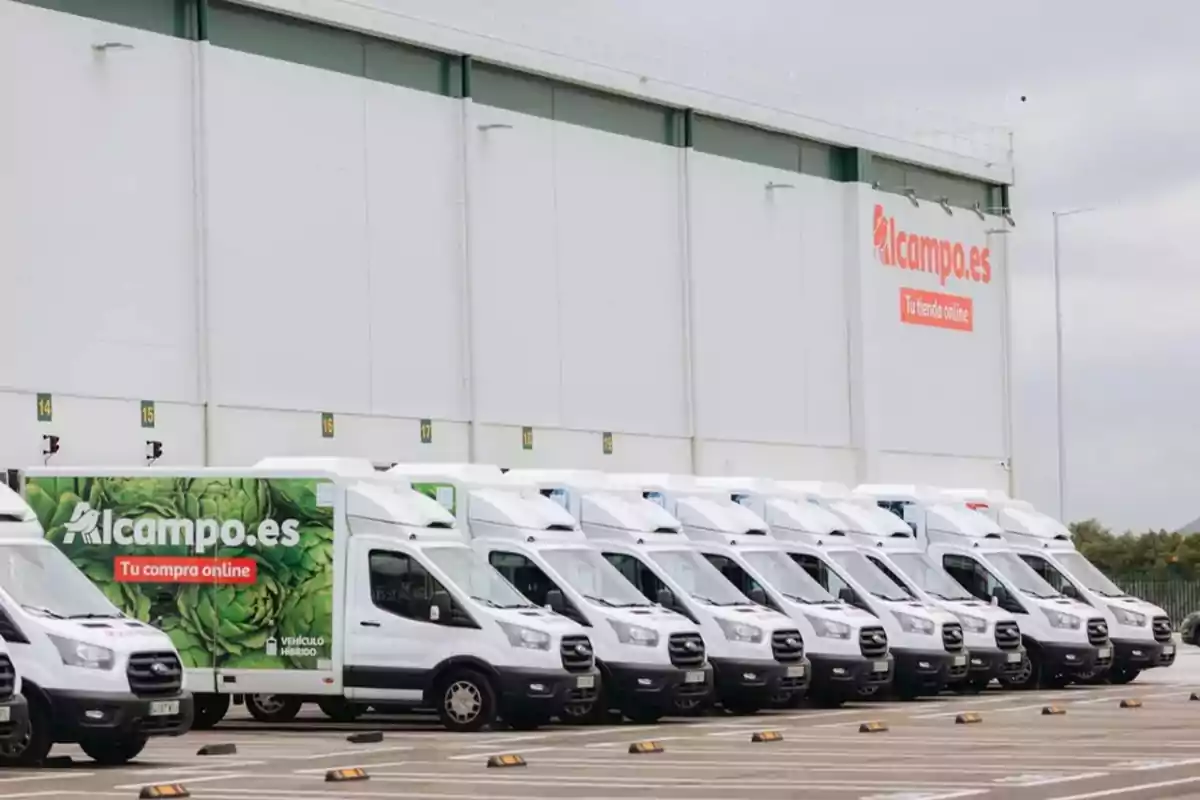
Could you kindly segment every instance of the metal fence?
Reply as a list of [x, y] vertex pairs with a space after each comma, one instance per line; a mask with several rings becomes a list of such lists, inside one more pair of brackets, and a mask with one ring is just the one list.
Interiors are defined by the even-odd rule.
[[1177, 629], [1184, 617], [1193, 612], [1200, 611], [1200, 580], [1135, 577], [1131, 576], [1126, 578], [1118, 577], [1114, 581], [1131, 595], [1149, 602], [1164, 609]]

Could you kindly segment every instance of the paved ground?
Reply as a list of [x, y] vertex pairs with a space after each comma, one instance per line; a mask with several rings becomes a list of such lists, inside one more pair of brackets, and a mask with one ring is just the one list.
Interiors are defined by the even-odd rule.
[[[1200, 702], [1189, 702], [1190, 692], [1200, 689], [1200, 650], [1192, 649], [1174, 668], [1142, 676], [1132, 686], [1076, 688], [1055, 692], [987, 694], [971, 698], [948, 697], [915, 703], [880, 703], [830, 711], [803, 710], [746, 717], [727, 716], [649, 726], [557, 727], [531, 733], [447, 734], [429, 719], [379, 720], [352, 726], [308, 722], [266, 730], [252, 721], [232, 719], [217, 730], [151, 744], [139, 762], [123, 769], [97, 769], [75, 748], [61, 748], [76, 760], [71, 768], [0, 772], [0, 798], [135, 798], [145, 784], [182, 782], [197, 800], [411, 800], [533, 800], [568, 797], [574, 800], [761, 800], [844, 798], [879, 800], [947, 800], [967, 797], [1071, 800], [1200, 797]], [[325, 784], [327, 768], [363, 766], [371, 777], [364, 782]], [[488, 769], [487, 755], [518, 752], [528, 761], [525, 767]], [[353, 745], [345, 740], [348, 730], [385, 730], [383, 743]], [[197, 756], [200, 745], [218, 742], [236, 743], [236, 756]], [[664, 753], [628, 754], [630, 742], [658, 740]], [[751, 743], [752, 732], [777, 730], [784, 740], [771, 743]], [[859, 725], [868, 719], [887, 722], [887, 732], [859, 733]], [[981, 724], [955, 724], [956, 713], [978, 711]], [[1068, 709], [1064, 716], [1042, 716], [1041, 707], [1053, 703]], [[1141, 698], [1142, 708], [1120, 709], [1122, 698]]]

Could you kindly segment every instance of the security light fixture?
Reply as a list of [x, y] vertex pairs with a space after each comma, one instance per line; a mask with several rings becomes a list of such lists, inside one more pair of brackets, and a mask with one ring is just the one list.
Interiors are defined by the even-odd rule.
[[985, 221], [985, 215], [983, 209], [982, 203], [976, 201], [973, 205], [972, 209], [976, 214], [981, 221]]
[[146, 460], [148, 465], [151, 465], [161, 457], [163, 452], [163, 446], [161, 441], [155, 440], [146, 440]]
[[781, 189], [791, 189], [795, 188], [793, 184], [782, 183], [772, 182], [767, 183], [765, 188], [768, 190]]
[[60, 437], [52, 434], [43, 435], [44, 448], [42, 452], [44, 459], [44, 463], [48, 463], [51, 457], [59, 452], [60, 448]]
[[943, 196], [938, 198], [937, 197], [937, 201], [944, 211], [949, 215], [953, 216], [953, 211], [950, 205], [948, 196]]
[[902, 192], [910, 201], [914, 207], [919, 207], [916, 190], [909, 187], [903, 187]]
[[512, 125], [504, 123], [489, 123], [477, 126], [479, 131], [486, 131], [496, 129], [511, 129]]
[[111, 41], [109, 42], [99, 43], [92, 45], [92, 49], [98, 53], [105, 53], [111, 50], [130, 50], [135, 49], [133, 45], [122, 42]]
[[878, 190], [882, 187], [880, 181], [876, 180], [871, 182], [871, 188], [874, 190]]

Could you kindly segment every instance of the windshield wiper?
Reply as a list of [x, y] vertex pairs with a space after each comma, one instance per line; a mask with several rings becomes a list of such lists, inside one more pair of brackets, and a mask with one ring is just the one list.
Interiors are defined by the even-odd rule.
[[692, 597], [697, 600], [713, 606], [720, 607], [747, 605], [754, 605], [753, 601], [748, 601], [744, 602], [740, 601], [722, 602], [700, 595], [693, 594]]
[[57, 619], [65, 619], [66, 617], [46, 607], [27, 604], [22, 604], [22, 607], [35, 612], [40, 613], [46, 616]]
[[801, 604], [818, 604], [826, 601], [808, 599], [797, 595], [784, 592], [779, 592], [785, 598]]
[[487, 598], [481, 597], [482, 596], [471, 595], [470, 597], [471, 599], [489, 606], [495, 608], [504, 608], [504, 607]]
[[581, 595], [585, 599], [607, 607], [617, 607], [617, 605], [601, 597], [587, 594]]
[[122, 618], [123, 615], [119, 614], [105, 613], [90, 613], [76, 614], [68, 615], [66, 619], [117, 619]]

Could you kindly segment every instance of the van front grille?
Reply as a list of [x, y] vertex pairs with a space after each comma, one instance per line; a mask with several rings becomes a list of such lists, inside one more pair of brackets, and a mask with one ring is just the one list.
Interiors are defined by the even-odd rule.
[[964, 641], [963, 632], [960, 624], [956, 622], [948, 622], [943, 625], [942, 638], [944, 647], [947, 652], [956, 653], [962, 651], [964, 647]]
[[562, 636], [560, 650], [562, 663], [565, 669], [570, 672], [585, 672], [591, 670], [594, 665], [594, 653], [588, 637], [581, 635]]
[[16, 681], [16, 673], [13, 664], [7, 655], [0, 654], [0, 700], [7, 700], [14, 694]]
[[705, 661], [705, 650], [703, 638], [697, 633], [676, 633], [669, 636], [668, 643], [668, 651], [671, 663], [676, 667], [687, 668], [702, 667]]
[[1021, 636], [1017, 623], [1012, 621], [1003, 621], [996, 624], [995, 633], [995, 640], [998, 648], [1002, 650], [1013, 650], [1018, 649], [1021, 643]]
[[878, 658], [886, 655], [888, 651], [888, 643], [885, 630], [881, 627], [866, 627], [860, 630], [859, 640], [861, 654], [867, 658]]
[[1152, 629], [1154, 638], [1156, 642], [1165, 643], [1171, 641], [1173, 633], [1172, 626], [1169, 618], [1165, 616], [1156, 616], [1152, 621]]
[[182, 689], [183, 675], [182, 666], [177, 656], [171, 651], [135, 653], [131, 655], [127, 669], [127, 675], [131, 692], [139, 696], [159, 696], [176, 694]]
[[1107, 623], [1102, 619], [1089, 619], [1087, 625], [1087, 634], [1089, 643], [1095, 646], [1101, 646], [1107, 644], [1109, 640], [1109, 635]]
[[794, 663], [802, 661], [804, 650], [802, 637], [799, 630], [776, 630], [772, 635], [772, 650], [775, 660], [784, 663]]

